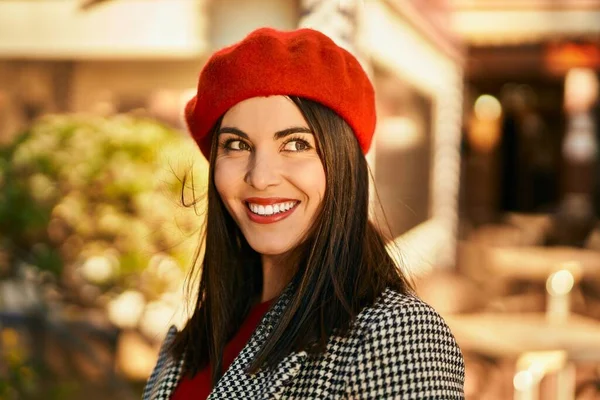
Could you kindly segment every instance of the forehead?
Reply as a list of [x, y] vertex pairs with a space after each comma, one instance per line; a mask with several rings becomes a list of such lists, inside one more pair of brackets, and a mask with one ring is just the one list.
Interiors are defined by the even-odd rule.
[[276, 131], [293, 127], [309, 127], [299, 109], [289, 97], [276, 95], [278, 96], [258, 97], [251, 98], [238, 103], [226, 112], [221, 123], [221, 127], [234, 127], [243, 131], [248, 134], [261, 134], [259, 133], [271, 134]]

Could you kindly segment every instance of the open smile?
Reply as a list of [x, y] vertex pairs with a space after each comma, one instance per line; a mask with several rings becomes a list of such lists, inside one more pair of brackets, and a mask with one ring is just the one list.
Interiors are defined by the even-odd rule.
[[246, 211], [250, 219], [254, 222], [264, 224], [274, 223], [286, 218], [293, 213], [300, 201], [293, 199], [271, 198], [250, 198], [245, 200]]

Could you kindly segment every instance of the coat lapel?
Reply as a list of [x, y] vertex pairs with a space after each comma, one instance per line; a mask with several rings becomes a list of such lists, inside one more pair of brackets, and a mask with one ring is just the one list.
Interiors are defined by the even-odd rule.
[[267, 393], [267, 399], [280, 399], [282, 396], [286, 387], [291, 383], [298, 373], [307, 356], [307, 352], [301, 351], [303, 352], [293, 353], [288, 356], [279, 364], [270, 381]]
[[168, 361], [162, 369], [157, 377], [156, 383], [150, 394], [149, 399], [156, 400], [169, 400], [180, 379], [183, 362], [183, 357], [181, 360], [177, 361], [169, 357]]
[[[305, 351], [290, 354], [279, 363], [276, 368], [268, 370], [262, 370], [253, 375], [246, 374], [245, 370], [270, 335], [276, 322], [281, 316], [290, 301], [293, 294], [293, 288], [291, 283], [284, 291], [271, 309], [266, 314], [246, 345], [217, 384], [209, 396], [208, 400], [235, 399], [280, 399], [287, 386], [291, 383], [308, 356]], [[148, 398], [154, 400], [169, 400], [177, 385], [181, 376], [183, 360], [174, 360], [169, 358], [157, 377], [155, 385]]]
[[285, 388], [296, 376], [308, 356], [305, 351], [290, 354], [281, 361], [275, 368], [262, 370], [252, 376], [244, 372], [264, 344], [273, 330], [273, 326], [280, 317], [291, 299], [293, 292], [293, 287], [289, 284], [273, 307], [265, 316], [248, 342], [224, 375], [219, 381], [208, 399], [212, 400], [231, 399], [276, 399], [280, 398]]

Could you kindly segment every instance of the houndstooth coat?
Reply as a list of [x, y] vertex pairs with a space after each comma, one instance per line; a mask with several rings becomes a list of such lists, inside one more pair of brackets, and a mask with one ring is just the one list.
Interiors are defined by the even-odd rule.
[[[434, 400], [463, 399], [464, 371], [463, 357], [451, 332], [441, 317], [429, 306], [415, 297], [387, 289], [372, 306], [364, 309], [359, 313], [356, 323], [346, 337], [330, 337], [325, 354], [311, 356], [305, 352], [291, 353], [273, 370], [262, 370], [254, 375], [248, 375], [244, 370], [269, 335], [277, 318], [281, 315], [291, 296], [290, 290], [286, 290], [264, 317], [249, 341], [214, 388], [208, 399], [430, 399]], [[162, 346], [157, 363], [146, 385], [142, 400], [168, 400], [175, 388], [181, 375], [182, 362], [171, 358], [166, 349], [177, 332], [175, 327], [171, 327]]]

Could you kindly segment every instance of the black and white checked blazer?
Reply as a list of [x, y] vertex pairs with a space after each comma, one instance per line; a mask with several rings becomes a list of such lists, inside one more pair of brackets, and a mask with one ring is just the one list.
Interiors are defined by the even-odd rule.
[[[333, 336], [329, 341], [325, 353], [317, 356], [301, 352], [289, 354], [275, 369], [259, 371], [256, 375], [247, 375], [244, 370], [262, 345], [267, 339], [276, 321], [289, 301], [291, 293], [288, 287], [264, 317], [249, 341], [214, 388], [208, 399], [426, 399], [439, 400], [464, 398], [464, 364], [461, 352], [444, 320], [429, 306], [417, 298], [410, 295], [403, 295], [391, 289], [385, 290], [372, 307], [365, 308], [359, 313], [356, 323], [345, 338]], [[172, 359], [166, 349], [177, 332], [175, 327], [171, 327], [162, 346], [157, 363], [146, 385], [142, 400], [165, 400], [169, 399], [180, 378], [182, 361]]]

